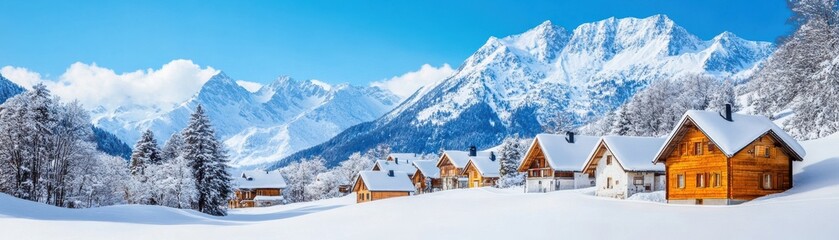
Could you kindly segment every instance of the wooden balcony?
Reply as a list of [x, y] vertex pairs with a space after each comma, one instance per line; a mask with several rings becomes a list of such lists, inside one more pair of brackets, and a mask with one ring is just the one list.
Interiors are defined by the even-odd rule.
[[550, 168], [534, 168], [532, 169], [528, 169], [528, 178], [550, 178], [554, 177], [554, 170]]

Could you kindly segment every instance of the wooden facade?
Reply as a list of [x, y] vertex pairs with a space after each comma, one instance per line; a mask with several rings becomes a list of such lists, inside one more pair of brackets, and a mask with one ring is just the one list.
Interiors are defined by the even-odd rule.
[[470, 161], [466, 166], [463, 171], [464, 175], [466, 175], [468, 179], [468, 188], [489, 187], [494, 186], [499, 178], [500, 177], [488, 177], [481, 173], [475, 165]]
[[[442, 180], [439, 178], [430, 178], [424, 175], [420, 170], [417, 170], [411, 178], [412, 182], [416, 188], [418, 194], [426, 193], [435, 189], [442, 189]], [[430, 182], [430, 187], [429, 185]]]
[[410, 196], [410, 192], [402, 191], [372, 191], [365, 185], [363, 180], [360, 179], [356, 181], [353, 190], [357, 195], [357, 203], [360, 203], [396, 197]]
[[468, 177], [461, 174], [463, 168], [459, 168], [454, 165], [447, 154], [443, 154], [440, 160], [438, 161], [437, 166], [440, 170], [440, 174], [441, 186], [443, 190], [450, 189], [455, 189], [464, 187], [466, 186], [461, 186], [460, 179], [464, 179]]
[[688, 119], [676, 132], [675, 137], [668, 143], [664, 153], [660, 155], [658, 161], [664, 161], [667, 176], [666, 197], [668, 202], [692, 204], [734, 204], [750, 200], [770, 194], [786, 191], [793, 186], [792, 173], [792, 163], [794, 155], [778, 137], [770, 132], [759, 137], [729, 157], [715, 145], [714, 141], [707, 136], [701, 129]]
[[258, 196], [282, 196], [282, 189], [278, 188], [258, 188], [254, 189], [234, 189], [234, 198], [228, 201], [228, 208], [240, 208], [257, 207], [258, 205], [254, 199]]

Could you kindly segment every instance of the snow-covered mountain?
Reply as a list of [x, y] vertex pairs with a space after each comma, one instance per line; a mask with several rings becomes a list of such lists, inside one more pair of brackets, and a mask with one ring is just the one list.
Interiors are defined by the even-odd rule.
[[25, 91], [23, 88], [8, 79], [7, 79], [1, 75], [0, 76], [0, 104], [6, 101], [7, 99], [12, 97]]
[[193, 109], [199, 104], [204, 106], [216, 129], [218, 135], [229, 149], [233, 165], [239, 166], [259, 164], [277, 160], [296, 151], [307, 148], [327, 140], [346, 128], [362, 122], [374, 120], [398, 104], [399, 98], [382, 89], [371, 87], [359, 87], [343, 84], [334, 86], [315, 80], [299, 81], [286, 77], [281, 77], [272, 83], [262, 86], [256, 93], [248, 91], [222, 72], [214, 76], [205, 83], [199, 92], [190, 99], [169, 111], [161, 111], [138, 106], [126, 106], [111, 112], [94, 112], [96, 125], [112, 132], [125, 141], [133, 143], [145, 129], [151, 129], [161, 142], [186, 126]]
[[435, 85], [423, 88], [381, 119], [350, 128], [326, 143], [290, 156], [275, 166], [281, 166], [287, 161], [314, 155], [322, 155], [333, 164], [355, 151], [364, 151], [379, 143], [388, 143], [398, 151], [421, 152], [434, 152], [441, 148], [465, 148], [473, 144], [481, 148], [497, 145], [503, 136], [510, 134], [530, 136], [542, 131], [542, 127], [561, 116], [566, 121], [561, 124], [581, 124], [596, 118], [616, 108], [653, 81], [667, 80], [689, 74], [705, 74], [738, 80], [746, 79], [758, 63], [771, 53], [773, 46], [769, 43], [744, 40], [727, 31], [709, 40], [699, 39], [664, 15], [656, 15], [646, 18], [611, 18], [596, 22], [583, 24], [570, 31], [547, 21], [524, 33], [502, 38], [492, 37], [462, 64], [453, 76]]

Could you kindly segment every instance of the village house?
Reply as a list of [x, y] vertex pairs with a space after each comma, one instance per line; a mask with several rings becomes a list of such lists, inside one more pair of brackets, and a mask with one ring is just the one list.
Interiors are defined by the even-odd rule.
[[500, 161], [497, 160], [495, 155], [492, 152], [489, 157], [479, 157], [481, 156], [470, 157], [466, 165], [462, 170], [461, 175], [466, 175], [468, 178], [468, 187], [470, 188], [487, 187], [494, 186], [500, 177]]
[[389, 153], [386, 159], [388, 161], [397, 161], [412, 162], [418, 160], [423, 160], [423, 155], [415, 153]]
[[357, 195], [357, 203], [367, 202], [372, 201], [395, 197], [408, 196], [412, 195], [415, 190], [410, 178], [403, 172], [398, 172], [391, 170], [386, 171], [361, 171], [356, 179], [353, 190]]
[[229, 208], [263, 207], [283, 204], [285, 200], [282, 194], [287, 185], [282, 175], [277, 171], [252, 170], [243, 172], [234, 178], [233, 185], [234, 194], [233, 199], [229, 200]]
[[806, 153], [797, 141], [766, 117], [732, 113], [729, 105], [723, 113], [692, 110], [684, 114], [654, 159], [654, 163], [664, 164], [667, 176], [666, 198], [669, 203], [684, 204], [737, 204], [770, 194], [779, 193], [789, 189], [793, 186], [793, 176], [792, 167], [793, 161], [802, 161]]
[[582, 172], [591, 176], [595, 176], [596, 188], [595, 195], [599, 196], [624, 199], [636, 193], [664, 190], [664, 182], [666, 178], [664, 174], [664, 166], [653, 164], [650, 160], [654, 158], [657, 152], [664, 143], [665, 138], [619, 136], [603, 136], [590, 155], [587, 162], [583, 168]]
[[444, 190], [464, 188], [468, 188], [468, 176], [464, 175], [462, 170], [468, 162], [470, 157], [475, 157], [479, 156], [488, 157], [493, 153], [490, 151], [477, 151], [476, 146], [471, 146], [469, 151], [465, 151], [445, 150], [440, 158], [437, 162], [436, 166], [440, 171], [440, 176], [442, 183], [442, 189]]
[[412, 162], [416, 170], [412, 177], [412, 181], [417, 191], [415, 192], [418, 194], [429, 192], [439, 191], [442, 187], [442, 182], [440, 178], [440, 170], [436, 166], [436, 161], [432, 160], [418, 160]]
[[416, 171], [416, 167], [411, 163], [405, 160], [396, 159], [392, 161], [388, 160], [377, 160], [371, 170], [374, 171], [382, 171], [386, 172], [390, 170], [394, 170], [394, 171], [406, 173], [409, 177], [413, 176]]
[[547, 192], [566, 189], [589, 187], [594, 185], [594, 177], [580, 172], [580, 166], [585, 164], [589, 154], [597, 143], [600, 138], [589, 136], [577, 136], [572, 132], [568, 132], [564, 135], [552, 134], [538, 134], [534, 140], [518, 168], [519, 172], [526, 173], [525, 192]]

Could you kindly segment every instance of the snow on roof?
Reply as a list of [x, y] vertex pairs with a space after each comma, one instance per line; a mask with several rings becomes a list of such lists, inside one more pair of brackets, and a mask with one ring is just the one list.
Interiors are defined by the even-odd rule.
[[412, 163], [425, 177], [434, 178], [440, 178], [440, 172], [439, 168], [436, 167], [436, 161], [430, 160], [419, 160], [417, 161], [413, 161]]
[[251, 170], [247, 171], [244, 171], [236, 175], [233, 175], [234, 183], [235, 188], [251, 189], [256, 188], [286, 188], [286, 183], [282, 175], [278, 171]]
[[388, 159], [397, 159], [401, 162], [402, 161], [407, 161], [412, 162], [417, 160], [421, 160], [422, 156], [422, 155], [414, 153], [392, 153], [388, 155]]
[[407, 173], [408, 175], [412, 175], [415, 173], [416, 169], [413, 164], [406, 162], [401, 161], [397, 164], [395, 161], [377, 160], [375, 164], [375, 166], [379, 166], [379, 170], [386, 172], [390, 170], [398, 171]]
[[[645, 137], [619, 136], [604, 136], [600, 140], [623, 168], [625, 171], [665, 171], [664, 166], [651, 163], [651, 160], [654, 159], [659, 150], [666, 140], [665, 138]], [[590, 153], [589, 161], [595, 161], [598, 159], [593, 159], [597, 153], [599, 146]], [[588, 166], [588, 162], [583, 170]]]
[[678, 126], [673, 129], [667, 138], [667, 144], [661, 146], [654, 161], [657, 162], [670, 142], [673, 141], [677, 132], [686, 121], [690, 120], [717, 145], [718, 148], [725, 154], [730, 157], [747, 146], [761, 136], [769, 132], [775, 135], [801, 159], [807, 154], [799, 143], [773, 122], [764, 116], [750, 115], [732, 113], [732, 121], [728, 121], [721, 116], [720, 113], [712, 111], [690, 110], [685, 113], [680, 121]]
[[489, 157], [471, 157], [469, 161], [472, 163], [481, 175], [483, 177], [500, 177], [500, 161], [497, 159], [493, 160]]
[[[589, 154], [598, 142], [599, 137], [587, 136], [574, 135], [574, 143], [569, 143], [566, 139], [566, 135], [550, 134], [538, 134], [531, 145], [531, 150], [538, 141], [546, 160], [552, 169], [563, 171], [579, 171], [581, 166], [587, 162]], [[521, 164], [526, 164], [523, 160]]]
[[[444, 150], [443, 156], [448, 156], [449, 159], [455, 167], [460, 168], [465, 167], [468, 162], [470, 157], [469, 155], [469, 151]], [[491, 151], [477, 151], [476, 154], [478, 156], [488, 157], [494, 153]], [[442, 160], [442, 155], [440, 159]]]
[[389, 172], [387, 171], [361, 171], [359, 174], [359, 181], [363, 181], [368, 190], [373, 191], [406, 191], [413, 192], [415, 188], [405, 172], [394, 172], [394, 176], [388, 176]]
[[284, 200], [284, 197], [282, 196], [267, 196], [257, 195], [259, 196], [255, 196], [253, 200], [256, 201], [279, 201]]

